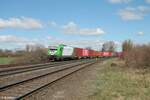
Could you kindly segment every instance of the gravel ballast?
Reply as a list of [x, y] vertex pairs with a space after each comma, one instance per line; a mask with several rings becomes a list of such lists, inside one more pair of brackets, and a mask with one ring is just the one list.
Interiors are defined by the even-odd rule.
[[95, 64], [88, 67], [77, 72], [72, 75], [67, 77], [64, 79], [60, 80], [60, 81], [45, 88], [33, 95], [27, 98], [27, 99], [34, 100], [87, 100], [88, 96], [90, 96], [93, 92], [94, 89], [93, 88], [94, 86], [92, 84], [93, 80], [97, 79], [96, 78], [96, 74], [97, 70], [101, 69], [103, 64], [103, 62], [102, 62]]

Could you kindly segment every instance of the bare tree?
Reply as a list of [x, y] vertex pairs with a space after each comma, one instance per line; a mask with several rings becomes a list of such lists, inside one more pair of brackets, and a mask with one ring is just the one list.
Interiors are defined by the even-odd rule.
[[26, 45], [26, 52], [30, 52], [30, 45]]
[[0, 49], [0, 53], [3, 53], [3, 51], [4, 50]]
[[114, 42], [112, 41], [108, 41], [110, 42], [105, 42], [102, 47], [102, 51], [105, 51], [114, 52], [116, 47]]
[[91, 50], [92, 50], [92, 47], [86, 47], [86, 49]]
[[26, 51], [29, 52], [34, 51], [45, 48], [43, 45], [39, 44], [34, 44], [36, 45], [26, 45]]
[[124, 52], [126, 52], [130, 51], [133, 47], [133, 42], [130, 40], [125, 40], [122, 45], [122, 48]]
[[3, 54], [3, 50], [1, 48], [0, 50], [0, 56], [4, 55]]

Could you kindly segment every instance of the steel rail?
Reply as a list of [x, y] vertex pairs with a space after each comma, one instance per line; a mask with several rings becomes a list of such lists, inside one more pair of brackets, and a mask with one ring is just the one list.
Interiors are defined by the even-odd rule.
[[68, 76], [73, 74], [80, 70], [85, 68], [96, 63], [97, 62], [91, 62], [87, 64], [83, 67], [79, 68], [78, 69], [71, 72], [67, 74], [62, 76], [63, 77], [58, 78], [55, 80], [42, 86], [38, 88], [33, 90], [34, 91], [30, 91], [30, 92], [16, 98], [15, 99], [15, 100], [19, 100], [27, 97], [30, 96], [44, 88], [53, 84], [57, 82], [62, 79], [63, 79]]
[[67, 62], [56, 63], [54, 64], [55, 63], [51, 64], [44, 64], [36, 66], [31, 67], [33, 66], [22, 68], [20, 68], [16, 70], [9, 70], [11, 69], [8, 70], [0, 71], [0, 77], [7, 76], [15, 74], [17, 74], [30, 71], [38, 70], [47, 68], [54, 67], [59, 65], [63, 65], [70, 64], [76, 62], [82, 62], [80, 61], [69, 61]]
[[10, 88], [19, 84], [23, 84], [23, 83], [37, 79], [51, 74], [56, 73], [60, 71], [62, 71], [73, 67], [81, 65], [86, 63], [88, 62], [84, 62], [71, 66], [60, 69], [57, 70], [52, 72], [48, 73], [38, 76], [25, 80], [11, 84], [4, 86], [0, 87], [0, 92], [4, 91], [5, 90]]

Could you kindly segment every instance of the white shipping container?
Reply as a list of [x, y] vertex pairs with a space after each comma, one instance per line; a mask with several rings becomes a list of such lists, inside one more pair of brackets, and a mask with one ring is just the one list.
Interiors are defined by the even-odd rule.
[[74, 51], [74, 48], [72, 47], [65, 46], [63, 49], [62, 56], [72, 56]]

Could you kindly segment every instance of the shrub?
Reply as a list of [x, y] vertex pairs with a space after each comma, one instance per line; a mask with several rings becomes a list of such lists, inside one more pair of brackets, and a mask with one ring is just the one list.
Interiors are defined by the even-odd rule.
[[22, 57], [17, 58], [13, 63], [18, 63], [21, 64], [19, 63], [24, 64], [29, 64], [38, 63], [47, 62], [47, 50], [45, 49], [36, 49], [36, 50], [28, 52], [25, 52]]
[[126, 63], [126, 65], [132, 67], [130, 66], [134, 67], [143, 68], [150, 67], [150, 44], [146, 45], [134, 45], [130, 50], [126, 51], [124, 51], [124, 59]]

